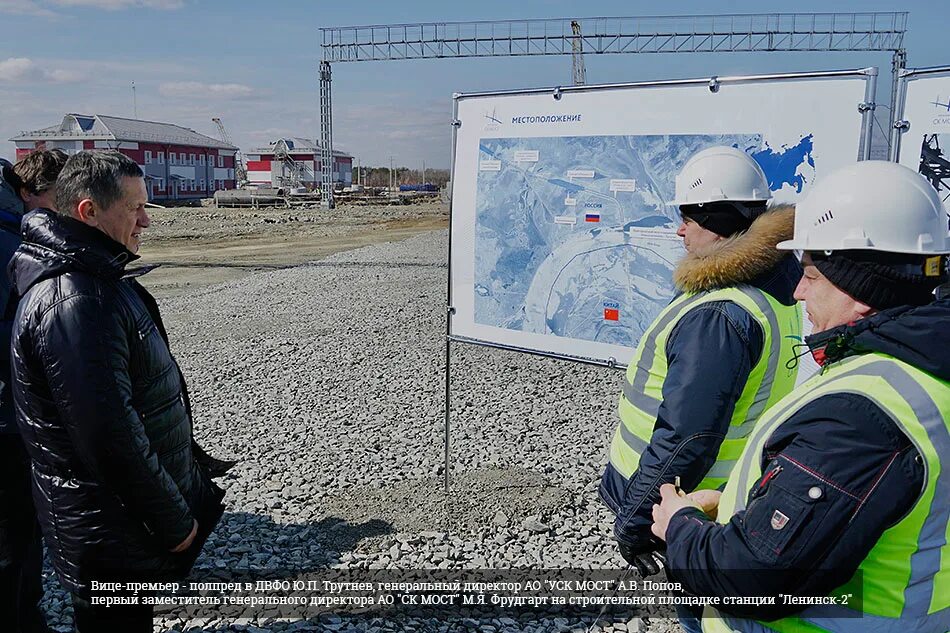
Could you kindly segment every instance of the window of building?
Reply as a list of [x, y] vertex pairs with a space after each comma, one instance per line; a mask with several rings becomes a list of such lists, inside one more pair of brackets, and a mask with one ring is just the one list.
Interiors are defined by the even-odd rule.
[[158, 152], [157, 155], [157, 160], [158, 164], [164, 164], [164, 152]]
[[176, 162], [176, 158], [177, 159], [176, 153], [170, 151], [169, 156], [169, 164], [173, 166]]
[[151, 164], [152, 160], [152, 152], [148, 150], [144, 150], [144, 164]]
[[224, 165], [223, 157], [222, 155], [218, 155], [218, 162], [217, 166], [221, 169]]
[[202, 179], [199, 179], [199, 188], [202, 192], [206, 190], [206, 182], [204, 178], [200, 178]]
[[214, 162], [214, 156], [209, 154], [207, 157], [207, 165], [213, 167], [215, 163]]
[[205, 155], [199, 155], [199, 160], [200, 166], [205, 166]]
[[196, 159], [196, 155], [194, 154], [190, 154], [189, 157], [189, 165], [193, 165], [197, 164]]
[[165, 188], [165, 182], [163, 178], [158, 178], [156, 181], [158, 190], [164, 190]]

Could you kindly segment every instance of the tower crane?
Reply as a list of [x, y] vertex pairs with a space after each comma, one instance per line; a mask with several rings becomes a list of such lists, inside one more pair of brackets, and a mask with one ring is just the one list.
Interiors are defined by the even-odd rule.
[[[243, 157], [239, 149], [235, 154], [235, 176], [237, 187], [244, 187], [247, 183], [247, 173], [244, 164]], [[220, 118], [213, 116], [212, 120], [217, 126], [221, 140], [230, 145], [234, 145], [229, 135]]]
[[573, 81], [573, 85], [584, 85], [586, 82], [586, 73], [583, 56], [583, 52], [581, 26], [579, 22], [575, 20], [571, 22], [572, 35], [572, 59]]

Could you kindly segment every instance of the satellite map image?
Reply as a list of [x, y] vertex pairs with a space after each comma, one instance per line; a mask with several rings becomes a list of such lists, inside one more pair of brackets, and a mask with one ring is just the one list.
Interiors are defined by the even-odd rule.
[[803, 133], [795, 146], [772, 147], [758, 134], [727, 135], [674, 135], [594, 136], [487, 139], [480, 140], [476, 199], [475, 260], [475, 321], [480, 324], [520, 331], [633, 347], [652, 320], [673, 296], [672, 271], [684, 252], [675, 231], [679, 222], [677, 209], [669, 204], [674, 198], [674, 178], [690, 155], [712, 145], [731, 145], [749, 152], [764, 169], [774, 192], [799, 193], [814, 176], [812, 136]]

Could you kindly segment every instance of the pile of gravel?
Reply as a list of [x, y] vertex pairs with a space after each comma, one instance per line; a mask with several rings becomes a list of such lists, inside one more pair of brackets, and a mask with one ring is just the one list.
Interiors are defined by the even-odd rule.
[[[240, 458], [240, 463], [223, 481], [227, 511], [196, 565], [196, 578], [226, 578], [234, 574], [291, 577], [325, 569], [621, 568], [610, 534], [611, 518], [598, 499], [596, 489], [616, 420], [616, 401], [622, 378], [619, 371], [469, 345], [452, 344], [452, 488], [447, 497], [443, 488], [443, 452], [447, 231], [435, 231], [401, 242], [367, 247], [296, 268], [266, 272], [163, 301], [162, 308], [174, 351], [190, 384], [198, 440], [214, 455]], [[251, 631], [586, 631], [677, 631], [677, 624], [640, 613], [569, 618], [553, 614], [504, 618], [476, 613], [454, 618], [388, 619], [372, 613], [283, 621], [256, 612], [238, 620], [164, 609], [154, 630]], [[69, 603], [51, 578], [46, 602], [58, 631], [71, 631]]]

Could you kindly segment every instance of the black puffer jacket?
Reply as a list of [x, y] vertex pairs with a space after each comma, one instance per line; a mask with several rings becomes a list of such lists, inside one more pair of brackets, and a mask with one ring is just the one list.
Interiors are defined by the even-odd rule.
[[[222, 512], [221, 493], [195, 461], [192, 449], [192, 426], [180, 371], [169, 350], [154, 300], [124, 267], [136, 257], [97, 229], [47, 210], [36, 210], [23, 220], [23, 242], [9, 267], [20, 301], [12, 337], [14, 397], [18, 427], [33, 461], [34, 496], [41, 525], [60, 579], [73, 593], [87, 594], [92, 580], [170, 579], [186, 574]], [[186, 539], [195, 519], [199, 522], [199, 537], [187, 552], [173, 555], [168, 551]]]

